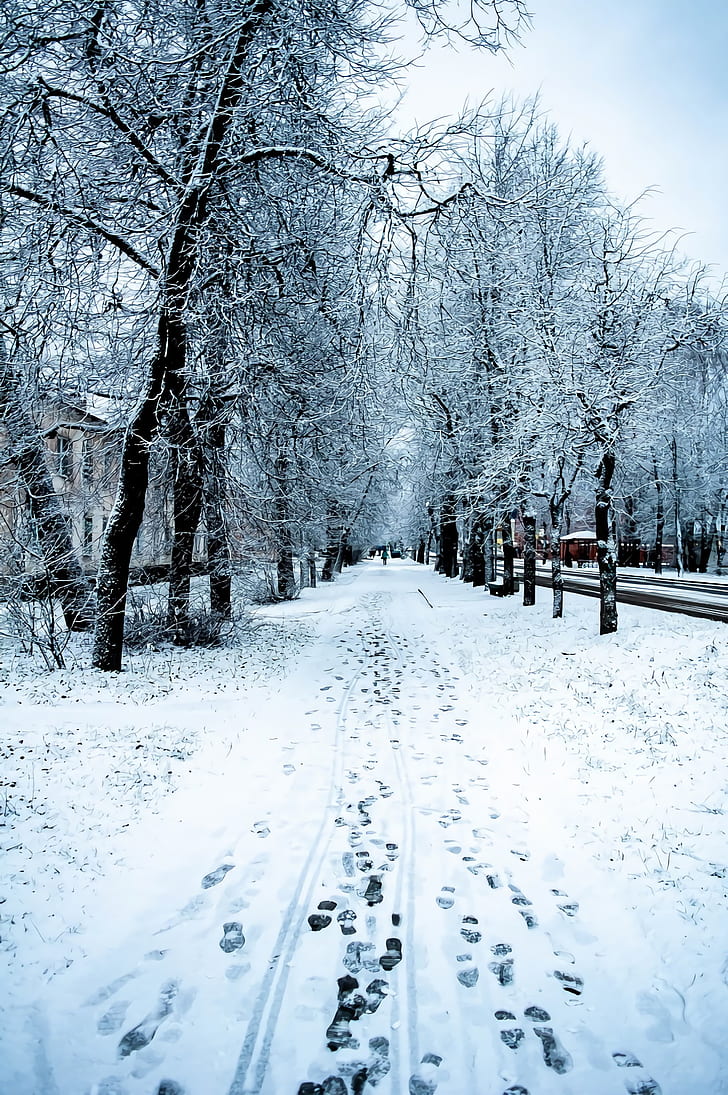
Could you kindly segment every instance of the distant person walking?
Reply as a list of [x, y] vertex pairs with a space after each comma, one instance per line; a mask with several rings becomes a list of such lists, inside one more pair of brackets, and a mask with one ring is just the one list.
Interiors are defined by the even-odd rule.
[[387, 566], [386, 565], [388, 560], [389, 554], [388, 550], [386, 546], [384, 546], [381, 554], [383, 565]]

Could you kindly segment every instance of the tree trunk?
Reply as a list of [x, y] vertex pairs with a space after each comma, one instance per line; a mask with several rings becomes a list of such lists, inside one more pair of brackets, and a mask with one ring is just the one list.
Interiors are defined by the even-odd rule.
[[201, 431], [204, 477], [204, 497], [210, 605], [211, 615], [222, 620], [230, 619], [232, 614], [231, 591], [231, 557], [224, 501], [225, 471], [225, 426], [221, 418], [222, 408], [210, 406], [211, 417], [203, 423]]
[[486, 582], [495, 582], [497, 579], [497, 549], [496, 528], [492, 527], [486, 531], [484, 522], [484, 559]]
[[438, 566], [438, 571], [450, 579], [458, 576], [458, 534], [456, 518], [456, 506], [454, 496], [448, 495], [443, 502], [440, 523], [440, 552]]
[[277, 592], [280, 599], [293, 600], [298, 594], [295, 578], [294, 559], [294, 546], [291, 525], [290, 502], [290, 464], [286, 455], [282, 453], [275, 459], [274, 470], [275, 512], [278, 541], [277, 580]]
[[563, 517], [564, 501], [563, 497], [553, 495], [549, 501], [549, 507], [551, 524], [550, 541], [552, 581], [552, 593], [553, 599], [552, 618], [559, 619], [563, 617], [563, 604], [564, 584], [561, 563], [561, 532]]
[[419, 541], [417, 550], [416, 555], [416, 562], [420, 564], [424, 564], [426, 555], [426, 546], [425, 539], [421, 538]]
[[523, 599], [523, 605], [527, 607], [535, 605], [536, 601], [536, 514], [530, 510], [522, 515], [524, 530], [524, 546], [523, 569], [524, 580]]
[[340, 540], [342, 532], [342, 528], [340, 519], [333, 515], [335, 510], [331, 509], [327, 523], [327, 543], [324, 561], [321, 572], [321, 580], [327, 582], [333, 580], [336, 562], [338, 557]]
[[149, 447], [157, 429], [157, 415], [163, 375], [162, 354], [152, 368], [149, 384], [126, 430], [122, 450], [116, 499], [106, 526], [97, 579], [97, 616], [92, 661], [93, 667], [107, 671], [121, 670], [126, 601], [131, 553], [143, 516], [149, 472]]
[[677, 440], [673, 435], [672, 442], [672, 471], [674, 503], [675, 543], [675, 558], [674, 563], [678, 578], [683, 574], [683, 551], [680, 494], [678, 475], [678, 453]]
[[713, 535], [708, 514], [703, 511], [701, 515], [700, 524], [700, 533], [697, 553], [698, 557], [698, 571], [703, 574], [707, 572], [708, 566], [713, 544]]
[[24, 402], [21, 380], [12, 365], [3, 342], [0, 338], [0, 405], [10, 456], [27, 494], [31, 513], [47, 573], [50, 595], [58, 598], [68, 631], [86, 631], [92, 628], [94, 619], [93, 592], [74, 551], [67, 517], [53, 486], [53, 481], [48, 467], [44, 443]]
[[595, 513], [595, 531], [597, 542], [597, 553], [600, 581], [600, 635], [615, 633], [618, 627], [618, 618], [616, 597], [617, 583], [617, 573], [616, 554], [612, 526], [612, 491], [611, 486], [614, 472], [615, 460], [613, 452], [609, 450], [604, 453], [596, 474], [597, 478]]
[[725, 539], [725, 502], [724, 495], [721, 493], [716, 521], [716, 557], [717, 571], [720, 576], [722, 569], [725, 551], [724, 547]]
[[656, 575], [662, 574], [662, 561], [665, 518], [662, 483], [659, 473], [656, 459], [653, 454], [653, 471], [656, 494], [656, 513], [654, 571]]
[[203, 488], [201, 448], [186, 407], [182, 402], [176, 401], [166, 424], [166, 435], [172, 449], [174, 532], [169, 575], [168, 622], [174, 643], [183, 646], [189, 644], [190, 620], [190, 592], [195, 535], [199, 525], [202, 510]]
[[476, 511], [473, 518], [471, 529], [471, 552], [472, 582], [474, 588], [483, 588], [486, 582], [485, 547], [485, 521], [482, 512]]
[[471, 516], [464, 519], [463, 536], [462, 565], [460, 577], [463, 582], [470, 584], [473, 580], [473, 536], [475, 521], [475, 517], [471, 510]]
[[503, 596], [509, 596], [514, 594], [514, 549], [510, 517], [503, 518], [501, 527], [503, 555]]

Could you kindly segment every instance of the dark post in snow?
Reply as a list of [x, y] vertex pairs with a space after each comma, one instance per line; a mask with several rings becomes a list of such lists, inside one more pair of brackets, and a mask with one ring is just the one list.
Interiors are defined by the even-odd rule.
[[616, 598], [617, 578], [616, 552], [612, 528], [612, 491], [611, 487], [616, 459], [612, 451], [605, 451], [596, 473], [597, 482], [596, 486], [595, 527], [600, 583], [600, 634], [609, 634], [617, 631], [618, 619]]

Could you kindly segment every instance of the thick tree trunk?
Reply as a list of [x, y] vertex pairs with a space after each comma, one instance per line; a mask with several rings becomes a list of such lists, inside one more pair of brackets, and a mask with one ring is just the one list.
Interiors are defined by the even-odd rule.
[[85, 631], [92, 628], [94, 619], [93, 592], [73, 549], [67, 516], [54, 489], [46, 458], [45, 446], [24, 402], [20, 378], [13, 367], [0, 338], [0, 420], [5, 429], [10, 456], [27, 493], [31, 515], [34, 523], [48, 578], [50, 594], [58, 598], [68, 631]]
[[473, 568], [472, 555], [473, 547], [472, 543], [473, 531], [473, 520], [471, 519], [468, 526], [464, 531], [464, 541], [462, 555], [462, 569], [460, 577], [463, 582], [470, 584], [473, 580]]
[[426, 546], [425, 539], [421, 538], [419, 541], [416, 553], [416, 562], [420, 564], [424, 564], [426, 556]]
[[614, 453], [608, 450], [604, 453], [596, 474], [597, 478], [595, 512], [595, 531], [597, 542], [597, 553], [600, 581], [600, 635], [617, 632], [618, 618], [616, 597], [617, 583], [617, 569], [615, 545], [612, 528], [612, 491], [611, 487], [615, 464]]
[[477, 510], [473, 518], [471, 529], [471, 552], [472, 582], [474, 588], [484, 587], [486, 580], [485, 539], [485, 523], [483, 513]]
[[190, 591], [195, 537], [201, 516], [203, 495], [202, 458], [200, 445], [185, 405], [177, 401], [166, 424], [166, 435], [171, 447], [173, 484], [174, 533], [169, 574], [168, 623], [174, 644], [187, 645], [189, 641], [190, 619]]
[[563, 517], [564, 501], [563, 497], [553, 495], [549, 501], [549, 507], [551, 524], [550, 541], [552, 580], [552, 593], [553, 599], [552, 618], [559, 619], [563, 617], [563, 604], [564, 584], [561, 563], [561, 532]]
[[134, 541], [142, 521], [149, 473], [149, 447], [157, 431], [159, 398], [162, 386], [163, 364], [159, 359], [152, 367], [150, 383], [127, 428], [122, 449], [117, 496], [106, 527], [97, 577], [97, 615], [92, 662], [95, 668], [107, 671], [120, 671], [122, 663], [123, 635], [130, 562]]
[[501, 527], [502, 537], [503, 561], [503, 596], [509, 596], [514, 594], [514, 549], [510, 517], [503, 518]]
[[523, 605], [527, 607], [535, 605], [536, 601], [536, 516], [534, 512], [530, 511], [522, 514], [524, 530], [524, 545], [523, 568], [524, 583], [523, 596]]
[[440, 550], [438, 566], [438, 571], [450, 579], [458, 576], [458, 534], [456, 518], [456, 506], [454, 496], [448, 495], [443, 502], [440, 523]]
[[342, 530], [337, 549], [336, 557], [334, 562], [333, 569], [335, 574], [341, 573], [343, 567], [349, 550], [348, 537], [350, 532], [346, 528]]
[[327, 523], [327, 541], [324, 560], [321, 572], [321, 580], [327, 582], [333, 580], [336, 562], [339, 554], [339, 549], [342, 532], [341, 520], [335, 514], [335, 509], [331, 507]]
[[698, 569], [699, 573], [706, 573], [713, 545], [713, 534], [711, 527], [709, 515], [704, 512], [701, 514], [700, 529], [697, 554], [698, 558]]

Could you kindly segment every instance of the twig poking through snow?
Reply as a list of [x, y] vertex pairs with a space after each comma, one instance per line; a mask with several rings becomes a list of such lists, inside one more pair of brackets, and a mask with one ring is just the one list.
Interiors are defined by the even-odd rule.
[[418, 592], [422, 595], [424, 599], [431, 608], [433, 608], [434, 607], [428, 599], [421, 589], [418, 588]]

